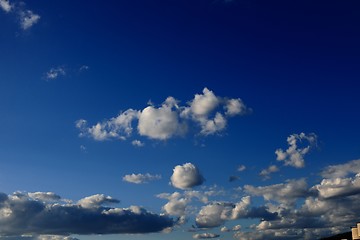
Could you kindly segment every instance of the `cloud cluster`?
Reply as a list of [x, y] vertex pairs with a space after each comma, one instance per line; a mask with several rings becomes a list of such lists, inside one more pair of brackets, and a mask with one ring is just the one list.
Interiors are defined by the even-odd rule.
[[151, 104], [147, 107], [141, 110], [137, 110], [129, 109], [121, 113], [116, 117], [98, 123], [92, 126], [88, 125], [86, 120], [81, 119], [76, 122], [76, 126], [80, 131], [80, 136], [86, 136], [101, 141], [109, 139], [125, 139], [131, 136], [133, 131], [133, 122], [137, 121], [136, 129], [139, 135], [150, 139], [165, 140], [178, 136], [184, 136], [189, 130], [193, 123], [200, 127], [199, 134], [203, 136], [211, 135], [220, 133], [226, 129], [228, 118], [238, 115], [243, 115], [250, 111], [240, 98], [235, 99], [223, 98], [215, 95], [211, 90], [204, 88], [202, 94], [196, 94], [194, 98], [185, 106], [181, 106], [179, 101], [170, 96], [158, 107]]
[[204, 182], [204, 178], [197, 167], [191, 163], [186, 163], [182, 165], [178, 165], [173, 169], [173, 173], [171, 177], [171, 182], [172, 186], [173, 186], [180, 189], [187, 189], [200, 185]]
[[265, 201], [266, 210], [270, 213], [277, 213], [277, 218], [271, 219], [264, 219], [257, 225], [252, 226], [254, 231], [248, 232], [238, 232], [233, 236], [238, 239], [317, 239], [325, 235], [336, 234], [347, 231], [349, 227], [357, 221], [360, 214], [360, 206], [358, 203], [360, 200], [360, 179], [359, 168], [360, 160], [354, 160], [344, 164], [334, 165], [325, 168], [321, 173], [324, 178], [318, 184], [308, 187], [305, 179], [289, 180], [284, 183], [256, 187], [248, 185], [244, 185], [244, 191], [250, 195], [262, 197]]
[[[313, 133], [307, 134], [307, 136], [304, 132], [299, 134], [293, 134], [288, 137], [287, 140], [289, 147], [285, 150], [281, 149], [281, 148], [276, 150], [275, 152], [278, 161], [283, 161], [286, 166], [291, 166], [297, 168], [303, 168], [305, 165], [304, 157], [310, 150], [312, 148], [317, 145], [317, 136]], [[304, 142], [308, 144], [300, 148], [299, 144], [303, 143]]]
[[8, 195], [0, 192], [0, 236], [6, 237], [27, 235], [31, 236], [35, 236], [39, 239], [61, 239], [72, 234], [104, 234], [127, 233], [139, 233], [158, 232], [166, 228], [174, 226], [173, 220], [165, 216], [158, 215], [147, 211], [141, 207], [133, 206], [129, 208], [113, 208], [104, 206], [104, 204], [113, 203], [118, 203], [119, 201], [111, 197], [100, 194], [95, 195], [84, 198], [75, 203], [63, 200], [57, 195], [53, 193], [44, 193], [40, 192], [32, 193], [23, 193], [18, 192]]
[[15, 14], [19, 21], [20, 27], [24, 30], [26, 30], [30, 28], [40, 20], [40, 15], [36, 14], [32, 11], [24, 8], [25, 6], [23, 2], [20, 3], [22, 4], [11, 4], [9, 0], [0, 0], [0, 9], [1, 9], [7, 13], [11, 13]]
[[123, 181], [125, 181], [131, 183], [139, 184], [148, 183], [148, 182], [161, 179], [161, 175], [152, 175], [148, 173], [144, 174], [132, 174], [126, 175], [123, 177]]

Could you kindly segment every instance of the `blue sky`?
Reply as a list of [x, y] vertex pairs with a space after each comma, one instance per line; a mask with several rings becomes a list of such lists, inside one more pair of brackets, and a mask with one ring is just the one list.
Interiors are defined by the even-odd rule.
[[0, 0], [0, 237], [6, 239], [206, 239], [313, 239], [346, 231], [359, 220], [360, 181], [359, 104], [360, 24], [359, 3], [355, 1], [300, 1], [207, 0], [65, 1], [34, 1]]

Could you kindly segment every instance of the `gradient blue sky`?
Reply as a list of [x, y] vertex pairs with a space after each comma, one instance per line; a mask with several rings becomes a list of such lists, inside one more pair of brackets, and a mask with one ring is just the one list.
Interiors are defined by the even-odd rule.
[[[58, 202], [85, 209], [79, 200], [99, 193], [121, 201], [112, 205], [108, 199], [93, 207], [104, 209], [141, 206], [157, 217], [175, 220], [172, 233], [91, 235], [97, 232], [70, 235], [79, 239], [184, 239], [213, 237], [217, 239], [289, 239], [312, 239], [348, 230], [349, 225], [360, 220], [360, 174], [360, 115], [359, 82], [360, 46], [360, 1], [346, 1], [176, 0], [65, 1], [0, 0], [0, 191], [8, 195], [7, 204], [13, 201], [34, 202], [50, 207]], [[19, 236], [26, 232], [7, 230], [15, 228], [15, 209], [7, 217], [5, 205], [0, 208], [0, 237]], [[190, 162], [196, 169], [188, 177], [196, 180], [182, 189], [171, 183], [171, 175]], [[130, 120], [131, 133], [126, 134], [110, 121], [131, 108], [138, 115]], [[123, 180], [130, 173], [152, 178], [146, 183], [133, 183]], [[170, 120], [171, 130], [161, 124], [152, 126], [163, 109], [168, 110], [161, 120]], [[43, 232], [28, 230], [35, 239], [55, 239], [55, 231], [43, 236]], [[235, 205], [249, 198], [251, 202], [235, 217]], [[174, 207], [182, 205], [184, 212], [176, 214], [163, 206], [170, 201]], [[50, 192], [62, 198], [34, 197], [34, 192]], [[205, 216], [219, 224], [208, 226], [199, 220], [199, 212]], [[242, 106], [230, 114], [227, 107], [230, 99]], [[215, 129], [205, 123], [214, 123], [217, 111], [223, 119]], [[98, 123], [103, 134], [101, 138], [91, 130]], [[177, 100], [177, 105], [164, 103], [169, 96]], [[283, 158], [274, 152], [279, 149], [288, 150]], [[205, 99], [206, 90], [219, 104]], [[292, 136], [297, 145], [290, 146], [286, 140]], [[149, 105], [155, 114], [144, 117]], [[210, 209], [231, 215], [209, 214]], [[186, 218], [186, 223], [176, 222], [177, 217]], [[197, 114], [195, 109], [204, 110], [206, 114]], [[169, 200], [175, 191], [180, 196]], [[196, 102], [195, 94], [205, 102]], [[86, 124], [79, 126], [79, 120], [86, 120]], [[118, 135], [110, 138], [111, 129]], [[241, 224], [241, 230], [230, 229]], [[136, 139], [141, 146], [134, 146]]]

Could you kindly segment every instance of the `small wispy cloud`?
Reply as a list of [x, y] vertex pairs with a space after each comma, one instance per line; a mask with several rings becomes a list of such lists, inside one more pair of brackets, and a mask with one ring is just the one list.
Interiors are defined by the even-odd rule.
[[16, 17], [18, 19], [21, 29], [26, 30], [30, 29], [32, 26], [39, 22], [40, 18], [41, 18], [40, 15], [39, 15], [35, 13], [31, 10], [25, 8], [25, 4], [24, 2], [16, 3], [11, 4], [9, 0], [0, 0], [0, 9], [1, 9], [7, 13], [13, 13]]
[[151, 181], [159, 180], [161, 179], [161, 175], [154, 175], [147, 173], [145, 174], [133, 174], [125, 175], [122, 180], [130, 183], [139, 184], [147, 183]]
[[132, 143], [133, 146], [139, 147], [143, 147], [145, 145], [142, 141], [138, 140], [133, 140]]
[[271, 174], [279, 171], [279, 169], [276, 165], [272, 165], [267, 168], [262, 170], [259, 174], [259, 175], [263, 177], [264, 180], [270, 179], [270, 176]]
[[7, 13], [11, 11], [13, 7], [12, 6], [8, 0], [0, 0], [0, 7], [3, 11], [7, 12]]
[[52, 68], [47, 72], [45, 74], [45, 79], [48, 80], [54, 80], [62, 76], [65, 76], [66, 74], [65, 68], [60, 66], [58, 67]]
[[29, 29], [30, 28], [40, 20], [40, 15], [34, 13], [30, 10], [22, 10], [24, 11], [19, 11], [20, 23], [22, 29], [25, 30]]

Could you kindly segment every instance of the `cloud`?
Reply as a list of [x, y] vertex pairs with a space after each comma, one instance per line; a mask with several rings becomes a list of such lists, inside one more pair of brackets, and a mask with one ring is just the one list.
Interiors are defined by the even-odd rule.
[[7, 13], [13, 13], [16, 17], [18, 19], [20, 26], [23, 30], [27, 30], [31, 28], [34, 24], [38, 23], [41, 17], [37, 14], [30, 10], [26, 9], [25, 8], [25, 4], [24, 2], [20, 2], [20, 4], [11, 4], [9, 0], [0, 0], [0, 9], [1, 9]]
[[56, 79], [61, 76], [65, 76], [66, 74], [66, 72], [64, 68], [62, 67], [55, 67], [57, 68], [52, 68], [47, 72], [45, 74], [45, 79], [48, 80], [52, 80]]
[[27, 193], [29, 197], [33, 199], [42, 201], [46, 202], [51, 201], [57, 201], [61, 199], [62, 198], [58, 195], [52, 192], [32, 192], [34, 193], [28, 192], [30, 193]]
[[217, 238], [221, 236], [219, 234], [209, 233], [203, 233], [199, 234], [194, 234], [193, 237], [195, 239], [204, 239]]
[[353, 160], [346, 163], [345, 164], [331, 165], [327, 167], [321, 172], [321, 176], [322, 176], [325, 178], [334, 178], [345, 177], [349, 175], [350, 174], [355, 174], [360, 173], [360, 159], [358, 160]]
[[138, 233], [159, 232], [166, 228], [174, 226], [173, 220], [165, 216], [158, 215], [147, 211], [141, 207], [133, 206], [129, 208], [112, 208], [103, 206], [103, 204], [112, 203], [117, 203], [118, 200], [99, 194], [80, 199], [77, 204], [57, 202], [44, 202], [30, 196], [57, 196], [56, 194], [40, 193], [39, 192], [34, 195], [17, 193], [9, 195], [0, 192], [0, 236], [14, 236], [31, 235], [35, 236], [44, 235], [57, 235], [68, 236], [72, 234], [78, 234], [82, 235], [93, 234], [103, 234]]
[[203, 94], [196, 94], [193, 100], [189, 101], [186, 106], [181, 106], [180, 101], [170, 96], [158, 107], [151, 102], [150, 105], [141, 110], [128, 109], [123, 113], [137, 113], [129, 118], [125, 125], [127, 130], [125, 136], [122, 128], [123, 124], [118, 123], [114, 123], [114, 120], [122, 116], [122, 114], [109, 120], [99, 122], [92, 126], [88, 126], [85, 119], [76, 120], [76, 125], [80, 132], [80, 136], [90, 137], [100, 141], [111, 139], [120, 139], [124, 140], [132, 135], [133, 123], [136, 128], [139, 135], [151, 139], [164, 141], [175, 137], [184, 136], [189, 132], [189, 129], [198, 128], [200, 125], [200, 130], [197, 135], [207, 136], [219, 133], [226, 129], [228, 118], [238, 115], [243, 115], [250, 111], [240, 99], [231, 99], [216, 96], [213, 92], [204, 87]]
[[20, 23], [22, 29], [25, 30], [29, 29], [30, 28], [40, 20], [40, 15], [34, 13], [30, 10], [21, 10], [23, 11], [19, 11]]
[[131, 135], [133, 129], [131, 124], [133, 120], [139, 118], [140, 112], [132, 109], [128, 109], [128, 110], [124, 112], [119, 114], [118, 116], [97, 124], [89, 128], [86, 120], [82, 119], [76, 121], [76, 126], [80, 131], [80, 136], [89, 136], [98, 141], [102, 141], [114, 138], [117, 139], [122, 139], [124, 140]]
[[244, 165], [240, 165], [237, 170], [237, 171], [241, 172], [245, 170], [246, 170], [246, 166]]
[[270, 179], [270, 176], [271, 174], [279, 171], [279, 169], [276, 165], [272, 165], [267, 168], [262, 170], [259, 175], [263, 177], [266, 181], [266, 179]]
[[139, 147], [143, 147], [145, 145], [142, 141], [138, 140], [134, 140], [131, 142], [133, 146]]
[[227, 221], [231, 220], [235, 220], [245, 218], [273, 219], [277, 218], [277, 214], [268, 212], [268, 210], [264, 207], [251, 207], [251, 200], [250, 196], [244, 196], [240, 201], [236, 203], [224, 202], [215, 202], [205, 206], [201, 209], [196, 218], [196, 225], [201, 228], [212, 228], [217, 227], [223, 225]]
[[131, 183], [139, 184], [148, 183], [148, 182], [161, 179], [161, 175], [152, 175], [148, 173], [144, 174], [134, 174], [126, 175], [123, 177], [123, 181], [125, 181]]
[[13, 7], [12, 6], [8, 0], [0, 0], [0, 7], [3, 11], [7, 12], [7, 13], [11, 11]]
[[[182, 124], [179, 120], [178, 113], [176, 112], [177, 104], [177, 100], [169, 96], [165, 101], [161, 107], [157, 108], [153, 106], [149, 106], [143, 109], [139, 117], [138, 129], [139, 135], [146, 136], [152, 139], [166, 140], [174, 136], [183, 135], [186, 131], [186, 125]], [[175, 110], [172, 109], [175, 108]]]
[[285, 183], [277, 184], [266, 186], [255, 187], [250, 185], [245, 185], [244, 188], [246, 192], [254, 196], [262, 196], [265, 200], [270, 201], [276, 201], [280, 203], [287, 204], [294, 204], [298, 198], [304, 198], [310, 195], [307, 184], [304, 178], [297, 180], [289, 180]]
[[186, 163], [182, 165], [178, 165], [173, 169], [173, 173], [171, 177], [171, 182], [172, 186], [173, 186], [180, 189], [187, 189], [200, 185], [204, 182], [204, 178], [197, 167], [191, 163]]
[[[283, 161], [285, 166], [291, 166], [297, 168], [303, 168], [305, 165], [304, 156], [309, 153], [310, 149], [317, 145], [317, 136], [313, 133], [311, 133], [307, 135], [305, 133], [301, 133], [299, 134], [293, 134], [288, 137], [287, 140], [289, 147], [285, 151], [282, 149], [277, 149], [275, 152], [278, 161]], [[303, 147], [299, 147], [299, 143], [307, 142], [309, 144]]]
[[178, 192], [174, 192], [173, 194], [161, 194], [157, 195], [157, 197], [167, 199], [170, 201], [164, 205], [163, 208], [163, 209], [167, 214], [175, 216], [185, 216], [186, 214], [186, 208], [191, 199], [183, 196], [183, 195]]
[[[203, 94], [196, 94], [193, 100], [189, 104], [190, 106], [183, 109], [181, 116], [185, 118], [190, 118], [199, 124], [201, 128], [200, 134], [205, 136], [210, 135], [221, 132], [226, 128], [227, 124], [227, 117], [232, 117], [236, 115], [244, 115], [249, 111], [241, 99], [232, 99], [222, 98], [215, 95], [212, 91], [207, 88], [203, 88]], [[215, 111], [221, 104], [225, 110], [225, 112]]]
[[327, 179], [323, 179], [320, 184], [316, 185], [312, 188], [317, 190], [319, 194], [319, 197], [324, 198], [336, 198], [354, 195], [360, 193], [360, 173], [353, 178], [339, 178]]

